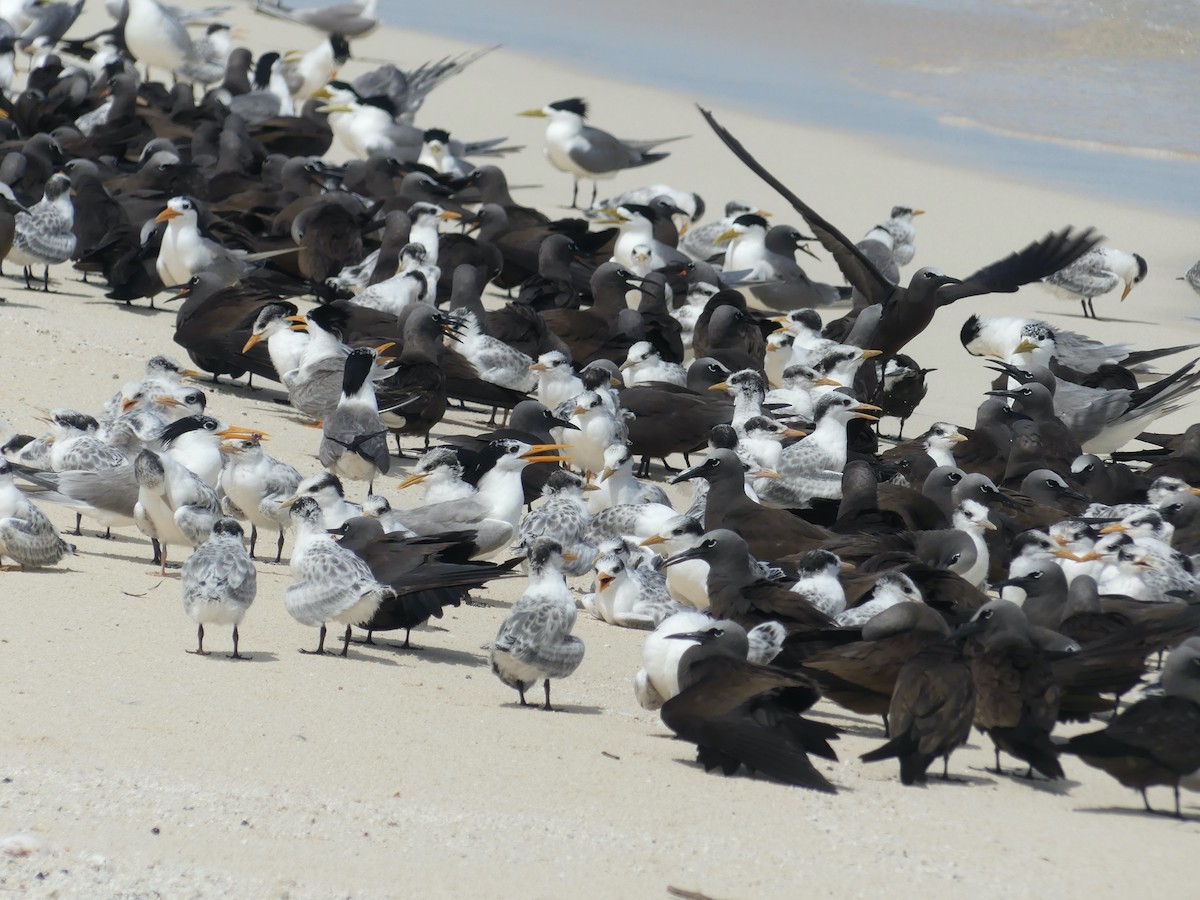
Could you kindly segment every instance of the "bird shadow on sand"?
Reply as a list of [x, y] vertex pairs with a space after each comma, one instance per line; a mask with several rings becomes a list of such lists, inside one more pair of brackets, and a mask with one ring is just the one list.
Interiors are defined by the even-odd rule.
[[[561, 704], [553, 700], [552, 713], [592, 715], [603, 715], [607, 710], [601, 707], [577, 704]], [[530, 711], [546, 712], [540, 702], [530, 702], [523, 708], [518, 701], [513, 701], [501, 705], [507, 708]]]
[[[340, 647], [340, 637], [337, 642], [338, 649], [326, 649], [324, 653], [319, 655], [305, 648], [298, 648], [297, 652], [306, 656], [321, 657], [343, 661], [365, 662], [394, 667], [401, 665], [394, 659], [389, 657], [377, 656], [365, 651], [363, 645], [352, 643], [347, 657], [342, 657]], [[366, 645], [366, 650], [370, 649], [372, 645]]]
[[464, 651], [438, 647], [433, 647], [410, 643], [409, 647], [405, 648], [401, 642], [393, 642], [381, 641], [377, 638], [373, 640], [375, 646], [392, 651], [402, 656], [411, 654], [413, 659], [447, 665], [469, 667], [480, 667], [486, 665], [486, 661], [483, 656]]
[[1092, 322], [1154, 326], [1160, 325], [1163, 323], [1126, 318], [1121, 318], [1110, 316], [1100, 316], [1096, 318], [1086, 317], [1079, 313], [1065, 313], [1060, 310], [1055, 312], [1045, 311], [1038, 311], [1037, 315], [1046, 316], [1055, 316], [1063, 318], [1079, 320], [1085, 322]]
[[193, 651], [188, 652], [189, 656], [214, 662], [229, 663], [272, 663], [278, 661], [278, 655], [268, 651], [253, 651], [241, 653], [240, 658], [232, 659], [226, 652], [217, 650], [209, 650], [201, 657]]
[[1067, 796], [1073, 788], [1080, 786], [1080, 782], [1068, 778], [1058, 779], [1051, 781], [1036, 773], [1030, 778], [1026, 778], [1025, 769], [1005, 769], [998, 773], [993, 769], [976, 767], [970, 767], [970, 771], [986, 773], [996, 780], [1006, 780], [1015, 784], [1019, 784], [1041, 792], [1061, 796]]
[[31, 303], [23, 303], [14, 301], [9, 297], [0, 298], [0, 308], [5, 309], [43, 309], [42, 305]]
[[1167, 809], [1143, 809], [1139, 806], [1075, 806], [1075, 812], [1086, 812], [1094, 816], [1119, 816], [1123, 818], [1163, 818], [1171, 822], [1184, 822], [1192, 824], [1200, 823], [1200, 819], [1189, 815], [1184, 810], [1182, 818], [1175, 815], [1175, 810]]
[[126, 312], [143, 316], [160, 314], [165, 313], [173, 315], [172, 311], [159, 308], [152, 309], [148, 306], [125, 304], [124, 301], [110, 299], [103, 296], [99, 297], [88, 295], [79, 295], [85, 297], [85, 305], [116, 307]]

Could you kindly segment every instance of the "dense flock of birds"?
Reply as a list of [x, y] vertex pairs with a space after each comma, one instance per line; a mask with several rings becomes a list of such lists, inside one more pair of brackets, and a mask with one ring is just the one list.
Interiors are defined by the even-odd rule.
[[[54, 566], [74, 550], [39, 507], [60, 504], [103, 529], [136, 527], [152, 541], [160, 575], [179, 553], [184, 611], [198, 624], [196, 653], [205, 653], [205, 626], [232, 628], [232, 658], [240, 657], [238, 628], [255, 597], [258, 534], [276, 535], [276, 564], [291, 534], [286, 611], [310, 628], [343, 627], [343, 657], [353, 631], [412, 630], [496, 577], [529, 579], [488, 650], [492, 670], [521, 699], [577, 671], [585, 651], [572, 631], [579, 608], [610, 625], [648, 630], [634, 693], [712, 769], [756, 772], [793, 785], [836, 791], [809, 757], [835, 758], [836, 727], [804, 716], [821, 696], [860, 715], [883, 715], [890, 739], [862, 759], [898, 758], [903, 783], [924, 783], [929, 766], [965, 742], [973, 725], [1041, 778], [1063, 778], [1059, 755], [1070, 752], [1140, 791], [1196, 786], [1200, 780], [1200, 488], [1200, 425], [1180, 435], [1148, 431], [1197, 387], [1196, 359], [1158, 374], [1153, 365], [1198, 345], [1145, 350], [1105, 343], [1042, 321], [972, 312], [960, 330], [965, 351], [988, 360], [997, 378], [972, 423], [940, 423], [905, 441], [902, 426], [926, 395], [926, 369], [903, 351], [945, 305], [1038, 282], [1084, 306], [1120, 288], [1122, 299], [1148, 275], [1147, 260], [1067, 227], [960, 279], [928, 267], [900, 279], [915, 255], [915, 209], [900, 205], [856, 242], [796, 197], [705, 110], [716, 136], [790, 203], [810, 235], [736, 199], [709, 221], [699, 195], [660, 184], [597, 200], [596, 182], [663, 159], [662, 140], [626, 141], [587, 124], [587, 104], [575, 97], [524, 113], [546, 119], [545, 155], [553, 167], [593, 186], [592, 206], [564, 219], [514, 201], [498, 161], [516, 149], [495, 138], [463, 141], [413, 123], [426, 94], [478, 55], [337, 80], [354, 38], [375, 27], [374, 4], [259, 11], [312, 26], [315, 46], [306, 53], [250, 55], [212, 9], [192, 14], [147, 0], [117, 3], [113, 27], [84, 38], [65, 38], [83, 3], [4, 2], [0, 247], [31, 290], [50, 290], [50, 268], [67, 264], [101, 279], [114, 302], [179, 300], [174, 336], [195, 369], [157, 355], [96, 414], [56, 407], [43, 435], [6, 434], [0, 466], [0, 554], [23, 568]], [[268, 434], [213, 417], [193, 380], [202, 376], [275, 380], [312, 431], [320, 469], [306, 474], [268, 454]], [[429, 440], [452, 400], [492, 409], [494, 430]], [[374, 492], [403, 454], [402, 437], [425, 448], [399, 484], [407, 509]], [[813, 281], [795, 258], [812, 242], [830, 252], [846, 284]], [[656, 463], [694, 493], [684, 510], [650, 476]], [[1052, 735], [1057, 723], [1103, 715], [1105, 728], [1067, 739]], [[1130, 706], [1120, 702], [1167, 652], [1159, 684]], [[25, 86], [13, 82], [16, 51], [30, 57]], [[882, 417], [899, 419], [897, 438], [880, 443]], [[367, 485], [362, 505], [347, 498], [347, 483]], [[326, 160], [335, 141], [350, 162]]]

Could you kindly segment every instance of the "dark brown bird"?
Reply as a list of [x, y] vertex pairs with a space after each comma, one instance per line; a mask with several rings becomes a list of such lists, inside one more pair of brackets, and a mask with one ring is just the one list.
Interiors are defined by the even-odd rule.
[[996, 292], [1012, 293], [1023, 285], [1042, 279], [1074, 261], [1103, 240], [1091, 228], [1076, 234], [1069, 227], [1032, 243], [1025, 248], [983, 268], [961, 280], [944, 274], [935, 269], [924, 268], [914, 274], [907, 288], [892, 284], [852, 241], [805, 203], [763, 167], [730, 132], [717, 123], [709, 111], [701, 109], [701, 113], [723, 143], [756, 174], [782, 195], [801, 215], [809, 227], [830, 253], [850, 284], [862, 292], [868, 303], [881, 305], [878, 321], [862, 345], [880, 350], [885, 356], [879, 362], [884, 363], [927, 327], [938, 309], [961, 299]]
[[971, 620], [955, 632], [956, 639], [965, 640], [964, 655], [969, 661], [977, 692], [974, 720], [976, 726], [991, 738], [995, 746], [997, 775], [1002, 773], [999, 756], [1002, 750], [1030, 764], [1026, 778], [1036, 769], [1051, 780], [1065, 776], [1057, 758], [1059, 749], [1050, 741], [1050, 734], [1057, 720], [1063, 688], [1032, 636], [1030, 624], [1018, 606], [1006, 600], [994, 600], [982, 607]]
[[886, 744], [861, 756], [862, 761], [870, 762], [894, 757], [899, 759], [901, 780], [904, 785], [925, 784], [927, 768], [938, 756], [944, 759], [943, 777], [948, 779], [948, 760], [951, 753], [968, 740], [975, 710], [975, 691], [970, 668], [964, 659], [960, 648], [951, 641], [943, 641], [926, 647], [901, 667], [887, 713], [892, 737]]
[[664, 568], [690, 560], [703, 560], [709, 564], [707, 587], [712, 613], [716, 618], [733, 620], [745, 628], [751, 628], [768, 621], [776, 621], [790, 628], [812, 629], [832, 626], [830, 617], [782, 583], [764, 578], [752, 559], [745, 541], [731, 530], [719, 529], [708, 532], [694, 547], [668, 557], [663, 563]]
[[1195, 778], [1200, 771], [1200, 639], [1191, 638], [1172, 651], [1165, 664], [1162, 679], [1165, 696], [1145, 698], [1124, 711], [1103, 730], [1073, 737], [1062, 748], [1063, 752], [1076, 755], [1089, 765], [1107, 772], [1125, 786], [1140, 791], [1146, 811], [1153, 812], [1146, 793], [1148, 786], [1170, 785], [1174, 792], [1176, 818], [1181, 816], [1179, 787], [1181, 783], [1194, 790], [1200, 785]]
[[728, 777], [743, 768], [789, 784], [835, 794], [836, 788], [811, 764], [809, 753], [836, 761], [828, 741], [838, 736], [834, 727], [805, 719], [799, 714], [812, 706], [821, 695], [812, 681], [805, 676], [747, 662], [748, 640], [743, 629], [730, 623], [721, 623], [705, 631], [667, 635], [671, 638], [694, 643], [679, 659], [680, 693], [662, 705], [662, 722], [680, 738], [698, 745], [697, 759], [709, 772], [718, 767]]
[[672, 484], [701, 477], [711, 485], [706, 505], [704, 526], [706, 530], [728, 529], [743, 538], [754, 558], [768, 560], [821, 548], [833, 537], [831, 532], [809, 523], [785, 510], [767, 508], [751, 500], [744, 491], [743, 465], [735, 452], [721, 449], [712, 451], [706, 461], [672, 478]]
[[775, 664], [788, 668], [798, 664], [817, 681], [826, 697], [854, 713], [883, 716], [885, 727], [889, 727], [889, 709], [901, 668], [926, 648], [945, 640], [951, 633], [942, 615], [924, 604], [900, 603], [874, 616], [860, 631], [861, 640], [826, 648], [806, 657], [799, 641], [787, 640]]

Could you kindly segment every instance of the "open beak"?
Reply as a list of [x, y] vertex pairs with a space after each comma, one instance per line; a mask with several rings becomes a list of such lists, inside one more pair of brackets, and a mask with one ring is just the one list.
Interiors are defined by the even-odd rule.
[[615, 577], [610, 575], [599, 575], [597, 579], [598, 589], [602, 591], [615, 580]]
[[1081, 555], [1076, 554], [1068, 550], [1062, 549], [1053, 554], [1058, 558], [1067, 559], [1078, 562], [1085, 562], [1098, 560], [1102, 557], [1096, 553], [1093, 550]]
[[871, 421], [878, 422], [880, 417], [868, 414], [871, 412], [882, 412], [881, 408], [872, 404], [860, 404], [854, 408], [855, 413], [854, 417]]
[[810, 250], [807, 244], [801, 244], [796, 248], [800, 251], [808, 255], [816, 260], [821, 259], [811, 250]]
[[218, 436], [228, 440], [260, 440], [269, 437], [266, 433], [257, 430], [244, 428], [240, 426], [230, 425], [221, 431], [217, 432]]
[[520, 457], [530, 463], [538, 463], [543, 462], [558, 463], [570, 461], [572, 457], [566, 457], [555, 455], [551, 451], [566, 449], [568, 445], [556, 444], [535, 444]]

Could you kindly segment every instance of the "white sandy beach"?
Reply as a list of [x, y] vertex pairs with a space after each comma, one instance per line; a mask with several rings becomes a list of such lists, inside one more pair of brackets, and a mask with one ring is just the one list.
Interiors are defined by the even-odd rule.
[[[751, 778], [707, 775], [653, 714], [639, 709], [630, 686], [645, 633], [614, 628], [581, 614], [575, 630], [588, 648], [579, 672], [554, 686], [559, 713], [525, 710], [488, 669], [484, 650], [525, 581], [492, 584], [479, 599], [412, 633], [416, 651], [397, 650], [393, 634], [374, 647], [352, 646], [349, 659], [300, 655], [317, 640], [282, 609], [288, 566], [259, 562], [258, 597], [241, 630], [246, 663], [227, 660], [228, 635], [212, 627], [205, 659], [192, 655], [196, 629], [181, 609], [178, 580], [150, 574], [148, 541], [131, 529], [106, 542], [85, 522], [78, 555], [49, 570], [0, 573], [0, 671], [7, 689], [0, 720], [0, 839], [24, 834], [34, 849], [25, 857], [0, 852], [0, 891], [59, 897], [663, 897], [672, 885], [724, 900], [808, 896], [1194, 896], [1200, 798], [1184, 794], [1186, 821], [1142, 814], [1138, 795], [1070, 757], [1062, 784], [991, 774], [991, 742], [977, 735], [950, 765], [963, 782], [904, 789], [892, 763], [862, 764], [856, 757], [882, 741], [881, 726], [822, 702], [817, 716], [847, 729], [837, 748], [841, 763], [817, 765], [841, 791], [829, 796]], [[1200, 341], [1195, 294], [1176, 278], [1200, 256], [1200, 222], [1007, 181], [985, 173], [931, 164], [880, 141], [763, 120], [718, 107], [715, 113], [773, 172], [852, 237], [864, 232], [898, 202], [921, 206], [915, 266], [934, 265], [961, 276], [1064, 224], [1095, 225], [1117, 246], [1144, 254], [1151, 274], [1121, 305], [1113, 295], [1096, 301], [1102, 322], [1082, 321], [1078, 306], [1032, 286], [1015, 295], [976, 298], [943, 310], [910, 352], [934, 372], [929, 396], [908, 427], [914, 435], [938, 418], [969, 425], [990, 373], [958, 343], [958, 330], [970, 312], [1033, 314], [1108, 341], [1129, 340], [1145, 348]], [[538, 184], [518, 199], [543, 208], [566, 205], [571, 183], [541, 158], [541, 126], [514, 114], [566, 96], [587, 97], [598, 125], [630, 138], [689, 134], [664, 162], [611, 183], [612, 191], [658, 181], [701, 193], [714, 213], [731, 197], [743, 197], [801, 223], [707, 131], [692, 97], [639, 87], [498, 50], [434, 91], [417, 120], [466, 139], [506, 135], [528, 149], [503, 163], [511, 184]], [[54, 293], [27, 292], [10, 265], [0, 289], [0, 415], [18, 430], [37, 434], [39, 410], [60, 405], [95, 411], [156, 352], [185, 357], [171, 341], [174, 312], [119, 307], [60, 266]], [[226, 383], [210, 388], [209, 412], [233, 424], [258, 426], [273, 436], [267, 450], [308, 473], [316, 470], [317, 434], [301, 425], [273, 387], [252, 392]], [[355, 53], [413, 65], [472, 47], [396, 29], [382, 29], [352, 46]], [[238, 7], [231, 15], [257, 49], [308, 48], [318, 36]], [[453, 410], [433, 436], [479, 429], [487, 412]], [[83, 35], [109, 23], [96, 2], [71, 32]], [[1189, 409], [1161, 421], [1158, 430], [1180, 431], [1196, 419]], [[840, 282], [827, 253], [809, 274]], [[74, 526], [72, 513], [48, 508], [62, 530]], [[1150, 789], [1156, 807], [1169, 808], [1169, 790]], [[391, 474], [378, 489], [400, 506]], [[372, 67], [352, 59], [346, 77]]]

